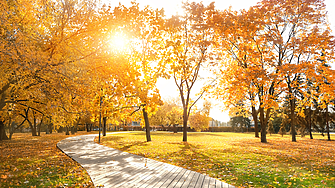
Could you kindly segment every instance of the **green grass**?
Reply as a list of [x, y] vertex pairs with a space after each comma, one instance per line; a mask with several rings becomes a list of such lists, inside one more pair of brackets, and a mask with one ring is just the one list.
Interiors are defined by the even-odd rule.
[[151, 132], [152, 142], [145, 142], [145, 132], [136, 132], [132, 133], [111, 135], [102, 138], [102, 144], [114, 148], [131, 153], [136, 154], [182, 167], [202, 173], [226, 182], [233, 185], [243, 187], [335, 187], [335, 141], [327, 141], [322, 137], [318, 135], [314, 135], [314, 140], [298, 137], [295, 143], [290, 141], [290, 135], [283, 136], [277, 135], [268, 136], [268, 143], [261, 143], [259, 138], [255, 138], [253, 133], [188, 133], [188, 142], [182, 142], [182, 134], [180, 133]]
[[[86, 171], [77, 163], [60, 151], [56, 146], [57, 142], [69, 136], [65, 136], [64, 133], [60, 134], [56, 133], [49, 135], [44, 134], [39, 137], [32, 137], [31, 134], [25, 133], [16, 133], [12, 139], [12, 140], [0, 142], [0, 187], [53, 187], [94, 187]], [[86, 134], [85, 131], [79, 134]]]

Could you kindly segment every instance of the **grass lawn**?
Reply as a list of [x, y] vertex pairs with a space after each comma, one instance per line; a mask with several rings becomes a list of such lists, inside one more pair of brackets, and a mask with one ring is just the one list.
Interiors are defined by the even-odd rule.
[[[64, 133], [55, 133], [47, 135], [41, 132], [42, 136], [31, 137], [31, 133], [14, 133], [12, 140], [6, 141], [0, 141], [0, 187], [8, 188], [11, 187], [87, 187], [94, 187], [86, 171], [76, 162], [64, 154], [56, 147], [56, 143], [67, 137]], [[79, 132], [75, 135], [84, 134], [88, 134], [85, 132]]]
[[245, 187], [335, 187], [335, 141], [326, 141], [326, 138], [319, 135], [314, 135], [314, 140], [310, 140], [309, 137], [301, 138], [297, 136], [297, 142], [293, 143], [290, 136], [272, 135], [267, 137], [269, 143], [261, 143], [259, 138], [255, 138], [253, 133], [188, 133], [188, 142], [182, 142], [182, 133], [151, 132], [152, 142], [145, 142], [145, 132], [133, 132], [133, 133], [110, 135], [102, 138], [102, 144], [114, 148], [131, 153], [136, 154], [196, 171], [210, 176], [236, 186]]

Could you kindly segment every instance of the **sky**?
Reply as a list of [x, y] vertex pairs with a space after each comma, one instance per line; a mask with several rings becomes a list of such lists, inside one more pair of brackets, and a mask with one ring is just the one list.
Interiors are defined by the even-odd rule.
[[[141, 7], [148, 5], [153, 8], [157, 8], [159, 9], [164, 8], [167, 17], [181, 13], [182, 0], [170, 0], [166, 1], [150, 0], [135, 0]], [[233, 10], [247, 9], [251, 6], [255, 5], [261, 0], [229, 0], [231, 1], [223, 0], [219, 0], [214, 2], [217, 9], [223, 10], [231, 6]], [[179, 93], [176, 86], [172, 80], [168, 80], [160, 79], [157, 86], [163, 99], [175, 97], [179, 97]], [[225, 122], [229, 121], [229, 117], [228, 112], [222, 110], [218, 101], [211, 101], [213, 106], [211, 110], [210, 116], [215, 119], [220, 121]], [[325, 0], [326, 8], [328, 12], [328, 18], [331, 25], [331, 28], [335, 36], [335, 0]], [[131, 0], [103, 0], [107, 5], [116, 6], [120, 3], [126, 6], [131, 6]], [[215, 0], [190, 0], [190, 2], [203, 2], [204, 5], [207, 5]], [[201, 86], [200, 84], [194, 88], [193, 93], [199, 93]], [[198, 107], [202, 107], [201, 106], [202, 101], [199, 101]], [[195, 97], [192, 98], [195, 99]]]

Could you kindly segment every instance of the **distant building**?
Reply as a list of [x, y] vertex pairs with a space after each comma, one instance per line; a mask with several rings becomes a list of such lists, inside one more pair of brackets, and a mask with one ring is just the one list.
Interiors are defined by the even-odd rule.
[[127, 125], [129, 126], [133, 126], [140, 127], [141, 125], [140, 126], [140, 121], [133, 121]]
[[215, 120], [212, 118], [209, 122], [209, 127], [227, 127], [228, 125], [228, 123], [226, 122], [220, 122], [222, 121]]

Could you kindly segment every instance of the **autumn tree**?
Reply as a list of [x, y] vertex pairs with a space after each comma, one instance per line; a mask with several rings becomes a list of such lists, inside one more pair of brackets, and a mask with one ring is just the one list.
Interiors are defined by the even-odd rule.
[[[21, 93], [26, 94], [27, 90], [31, 88], [33, 84], [28, 81], [36, 81], [32, 75], [37, 72], [33, 68], [31, 56], [38, 55], [34, 50], [35, 44], [33, 40], [28, 40], [32, 32], [27, 28], [31, 27], [35, 29], [36, 23], [34, 20], [35, 16], [33, 12], [34, 7], [32, 3], [25, 2], [25, 8], [18, 2], [8, 1], [1, 3], [1, 20], [3, 20], [1, 27], [2, 30], [0, 40], [1, 46], [1, 65], [2, 69], [0, 70], [2, 75], [1, 79], [0, 92], [1, 97], [0, 104], [0, 111], [1, 115], [0, 122], [0, 140], [8, 139], [5, 133], [4, 121], [3, 117], [7, 107], [11, 109], [16, 102], [12, 99]], [[30, 54], [31, 51], [36, 54]], [[27, 99], [25, 96], [23, 99]]]
[[[157, 126], [162, 126], [162, 127], [171, 125], [170, 122], [168, 114], [172, 111], [174, 107], [179, 108], [181, 109], [181, 105], [179, 103], [178, 98], [171, 98], [163, 100], [163, 105], [159, 106], [158, 107], [158, 108], [153, 115], [149, 118], [150, 124]], [[182, 122], [180, 123], [178, 122], [177, 124], [182, 124]], [[180, 116], [182, 117], [182, 112]]]
[[176, 133], [178, 132], [177, 125], [182, 125], [183, 121], [183, 111], [179, 101], [178, 98], [172, 98], [164, 100], [164, 105], [158, 107], [158, 109], [150, 118], [150, 123], [157, 126], [158, 125], [165, 127], [163, 126], [173, 127], [173, 132]]
[[9, 104], [9, 108], [8, 108], [4, 111], [7, 112], [2, 114], [6, 116], [4, 116], [2, 117], [7, 125], [6, 125], [9, 129], [9, 139], [13, 138], [12, 137], [12, 136], [16, 130], [21, 129], [26, 127], [26, 123], [25, 125], [27, 119], [20, 116], [20, 114], [24, 108], [15, 108], [15, 105], [13, 104]]
[[[278, 0], [274, 1], [270, 1], [264, 0], [247, 11], [235, 12], [227, 11], [223, 13], [223, 19], [225, 24], [221, 25], [222, 46], [226, 47], [226, 52], [233, 61], [225, 67], [224, 71], [230, 71], [223, 78], [223, 88], [228, 88], [235, 83], [237, 87], [228, 91], [229, 95], [233, 93], [239, 93], [242, 99], [250, 93], [257, 96], [258, 110], [260, 118], [262, 133], [261, 141], [266, 143], [266, 136], [265, 129], [272, 107], [278, 107], [279, 102], [283, 100], [282, 96], [286, 95], [290, 102], [291, 121], [290, 124], [293, 133], [295, 133], [296, 119], [296, 107], [305, 102], [298, 99], [298, 91], [307, 97], [307, 80], [315, 79], [317, 83], [322, 83], [321, 79], [316, 74], [315, 69], [319, 68], [321, 64], [317, 61], [321, 49], [327, 51], [329, 61], [333, 60], [333, 38], [330, 34], [325, 18], [326, 15], [324, 2], [315, 0], [306, 2], [301, 0], [291, 1]], [[250, 97], [251, 105], [255, 105], [254, 98]], [[295, 134], [292, 135], [292, 141], [296, 141]], [[330, 77], [334, 74], [328, 70]], [[329, 87], [323, 84], [322, 87]]]
[[[319, 76], [322, 76], [321, 83], [317, 83], [316, 89], [317, 93], [316, 93], [318, 101], [317, 107], [321, 106], [324, 110], [325, 107], [325, 123], [328, 141], [331, 141], [330, 134], [330, 129], [329, 120], [330, 122], [329, 113], [330, 115], [329, 108], [329, 104], [333, 103], [334, 105], [334, 96], [333, 98], [334, 90], [334, 85], [333, 87], [334, 82], [330, 81], [328, 81], [328, 79], [332, 79], [333, 80], [334, 71], [329, 69], [330, 65], [327, 64], [326, 57], [326, 53], [323, 47], [321, 50], [320, 58], [318, 60], [323, 64], [316, 70], [319, 74]], [[326, 74], [326, 76], [323, 75]], [[327, 75], [330, 74], [329, 76]]]
[[[4, 24], [1, 26], [3, 31], [8, 31], [1, 33], [0, 42], [5, 51], [1, 51], [3, 76], [1, 79], [1, 100], [0, 109], [2, 113], [5, 108], [8, 108], [8, 104], [23, 105], [33, 108], [35, 104], [43, 104], [50, 110], [53, 105], [64, 108], [58, 99], [63, 98], [63, 94], [70, 94], [74, 98], [75, 90], [68, 93], [64, 91], [70, 91], [76, 80], [75, 74], [79, 72], [78, 68], [82, 61], [89, 53], [83, 53], [85, 50], [84, 40], [88, 38], [83, 36], [88, 33], [89, 19], [92, 15], [94, 4], [90, 1], [83, 2], [63, 1], [53, 2], [55, 1], [6, 1], [0, 5], [2, 10], [1, 15]], [[0, 126], [1, 135], [4, 135], [2, 122]], [[73, 75], [69, 75], [69, 68], [77, 68], [72, 70]]]
[[158, 50], [160, 50], [161, 44], [161, 35], [160, 33], [163, 22], [164, 10], [154, 10], [147, 6], [143, 9], [140, 9], [138, 3], [132, 2], [132, 6], [128, 8], [121, 5], [114, 9], [113, 14], [115, 20], [122, 20], [121, 23], [119, 33], [121, 35], [125, 35], [124, 40], [129, 41], [125, 50], [128, 56], [129, 65], [137, 72], [131, 73], [127, 73], [135, 76], [127, 83], [133, 87], [129, 90], [129, 94], [125, 94], [133, 104], [132, 106], [137, 107], [137, 110], [141, 110], [146, 131], [146, 137], [147, 141], [151, 141], [149, 120], [149, 116], [156, 110], [157, 106], [162, 104], [158, 90], [156, 87], [157, 78], [162, 74], [162, 67], [159, 62]]
[[163, 15], [163, 10], [153, 10], [146, 7], [142, 12], [141, 10], [142, 18], [135, 21], [138, 25], [136, 27], [136, 32], [132, 33], [135, 35], [135, 39], [139, 41], [132, 43], [138, 45], [133, 48], [138, 47], [141, 49], [136, 51], [132, 55], [133, 59], [132, 61], [138, 64], [137, 69], [142, 75], [136, 80], [140, 82], [136, 85], [136, 94], [139, 99], [140, 105], [138, 106], [142, 107], [142, 112], [146, 130], [146, 135], [147, 141], [151, 141], [150, 130], [149, 118], [159, 105], [162, 105], [162, 103], [158, 89], [156, 87], [157, 80], [163, 70], [161, 69], [161, 65], [156, 63], [160, 61], [159, 60], [158, 51], [160, 47], [161, 36], [160, 32], [164, 14]]
[[218, 81], [216, 87], [217, 97], [223, 101], [227, 108], [231, 108], [236, 109], [236, 105], [243, 101], [244, 105], [238, 107], [239, 111], [249, 112], [251, 109], [251, 114], [255, 123], [255, 137], [258, 137], [258, 115], [261, 126], [261, 142], [266, 142], [266, 128], [268, 120], [270, 116], [271, 109], [277, 106], [276, 100], [280, 94], [281, 80], [277, 76], [277, 71], [271, 68], [271, 62], [267, 61], [271, 55], [266, 44], [267, 38], [261, 35], [262, 27], [262, 13], [254, 8], [247, 10], [243, 10], [239, 12], [230, 10], [226, 10], [221, 12], [217, 19], [216, 30], [217, 34], [216, 38], [216, 48], [222, 52], [217, 55], [223, 56], [220, 65], [220, 69], [218, 75]]
[[[305, 103], [301, 103], [298, 107], [299, 108], [303, 108], [306, 110], [298, 110], [301, 112], [298, 118], [297, 119], [299, 123], [303, 125], [306, 130], [307, 127], [310, 137], [310, 139], [313, 139], [312, 130], [312, 126], [313, 122], [312, 120], [313, 112], [312, 108], [318, 108], [314, 105], [317, 104], [314, 102], [316, 102], [311, 95], [312, 92], [316, 91], [313, 82], [310, 81], [312, 80], [307, 79], [306, 85], [307, 83], [307, 88], [306, 94], [308, 95], [300, 95], [300, 100], [305, 101]], [[303, 116], [302, 114], [303, 112]]]
[[286, 129], [286, 125], [284, 121], [283, 121], [280, 128], [278, 133], [283, 136], [284, 135], [287, 133]]
[[209, 116], [211, 107], [211, 103], [209, 101], [205, 101], [203, 104], [203, 108], [198, 110], [193, 110], [193, 111], [190, 116], [189, 123], [190, 123], [190, 127], [196, 130], [196, 131], [200, 131], [208, 129], [210, 121], [210, 120], [215, 121], [210, 118]]
[[188, 120], [193, 106], [201, 97], [205, 91], [205, 88], [198, 97], [192, 103], [191, 96], [194, 86], [199, 79], [199, 73], [201, 68], [205, 65], [207, 60], [210, 55], [209, 50], [213, 40], [213, 31], [211, 25], [213, 14], [215, 14], [214, 7], [214, 3], [212, 3], [206, 7], [201, 3], [196, 3], [184, 3], [185, 16], [173, 16], [165, 21], [165, 47], [163, 60], [167, 65], [168, 69], [167, 73], [171, 75], [179, 91], [181, 101], [183, 110], [183, 141], [187, 141], [187, 130]]
[[270, 137], [272, 133], [273, 135], [275, 133], [273, 125], [273, 120], [269, 119], [271, 120], [268, 122], [268, 127], [267, 131], [270, 135]]
[[[298, 104], [305, 101], [298, 101], [297, 95], [297, 91], [304, 89], [304, 95], [308, 95], [306, 87], [308, 87], [307, 80], [315, 79], [316, 83], [320, 84], [320, 87], [327, 88], [323, 81], [326, 78], [322, 78], [316, 74], [315, 69], [320, 69], [322, 64], [318, 59], [322, 50], [328, 53], [325, 58], [329, 61], [333, 61], [334, 47], [334, 40], [326, 20], [326, 13], [324, 1], [315, 0], [309, 1], [304, 1], [300, 0], [292, 1], [276, 0], [278, 1], [262, 1], [259, 6], [260, 10], [264, 10], [264, 34], [268, 36], [269, 46], [273, 49], [274, 59], [273, 63], [278, 69], [278, 75], [282, 77], [285, 84], [285, 91], [289, 97], [291, 115], [290, 116], [291, 131], [294, 133], [296, 132], [296, 108]], [[296, 141], [296, 136], [292, 133], [292, 141]], [[327, 77], [332, 77], [333, 75], [328, 68], [329, 73]], [[327, 99], [334, 94], [328, 93]], [[299, 83], [303, 80], [303, 84]]]
[[155, 112], [149, 119], [150, 124], [156, 126], [160, 126], [164, 127], [164, 126], [168, 125], [167, 118], [167, 113], [172, 109], [172, 105], [170, 109], [170, 107], [164, 100], [163, 102], [164, 104], [158, 108]]
[[183, 112], [181, 108], [177, 106], [173, 107], [172, 108], [168, 113], [167, 111], [166, 117], [167, 115], [167, 120], [168, 124], [173, 126], [173, 130], [175, 134], [176, 133], [178, 132], [177, 127], [177, 125], [181, 125], [183, 122]]

